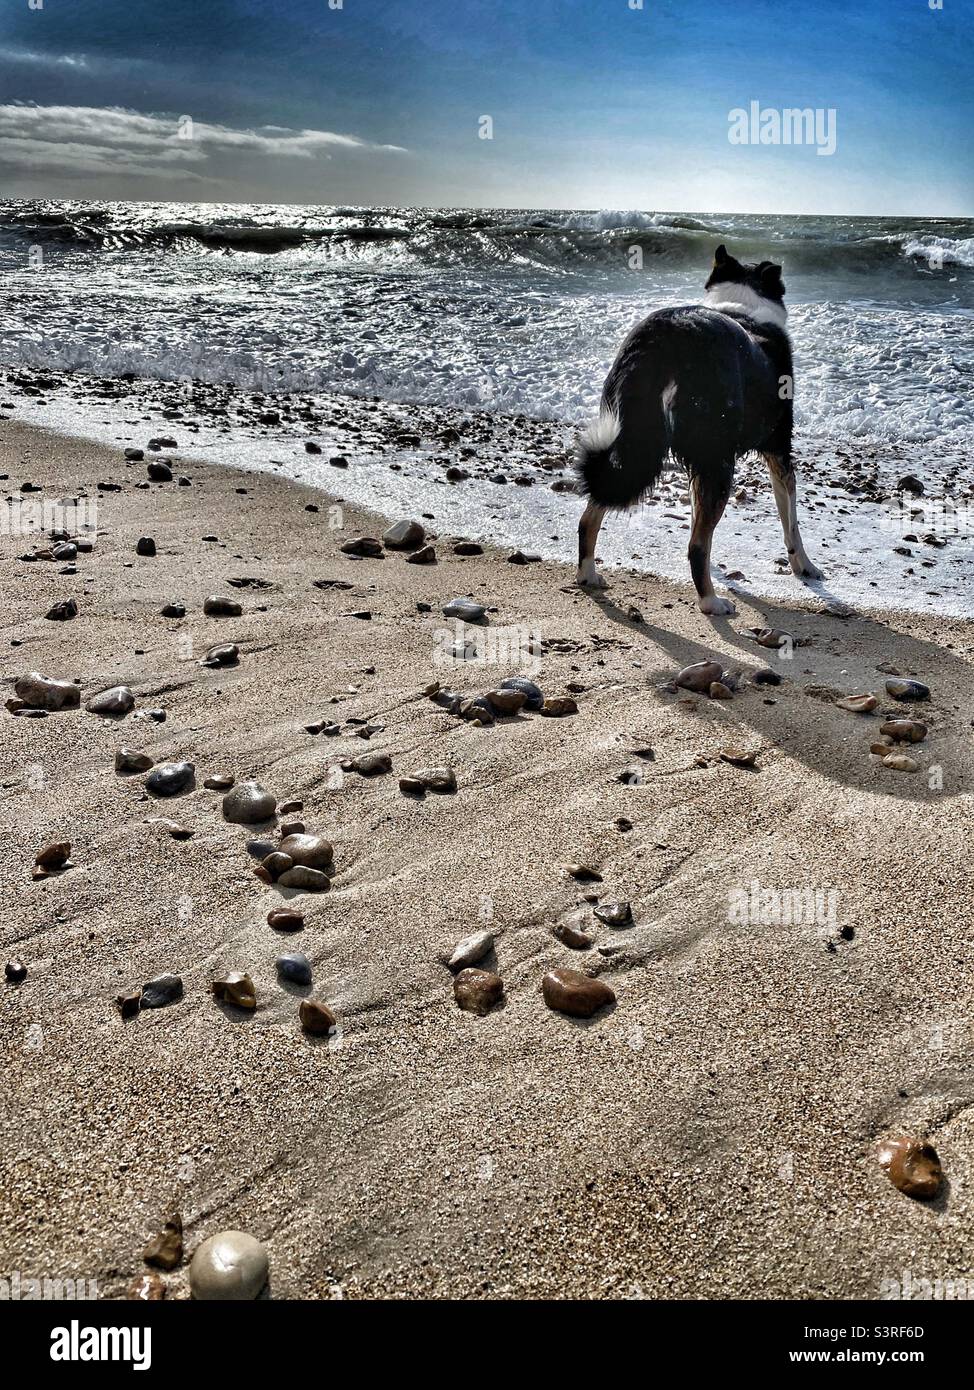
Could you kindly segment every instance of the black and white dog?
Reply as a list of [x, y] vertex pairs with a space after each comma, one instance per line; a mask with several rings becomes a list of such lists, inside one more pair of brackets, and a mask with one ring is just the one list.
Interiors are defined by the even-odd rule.
[[694, 509], [687, 556], [702, 612], [712, 615], [734, 613], [733, 604], [715, 594], [710, 575], [711, 540], [730, 495], [736, 459], [753, 450], [762, 454], [768, 465], [792, 571], [802, 578], [822, 578], [804, 550], [797, 519], [795, 478], [792, 459], [793, 371], [780, 266], [767, 261], [743, 265], [718, 246], [703, 305], [658, 310], [637, 325], [625, 340], [605, 382], [599, 417], [581, 438], [578, 460], [582, 489], [589, 499], [579, 523], [579, 584], [593, 589], [606, 587], [594, 559], [598, 533], [607, 509], [629, 508], [653, 487], [669, 455], [687, 469]]

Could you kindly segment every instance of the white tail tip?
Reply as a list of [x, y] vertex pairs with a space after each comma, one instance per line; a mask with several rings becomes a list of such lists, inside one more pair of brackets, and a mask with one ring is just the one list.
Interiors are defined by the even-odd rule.
[[580, 437], [582, 447], [593, 452], [599, 452], [608, 449], [614, 442], [619, 435], [621, 426], [618, 415], [613, 412], [602, 411], [596, 420], [589, 424]]

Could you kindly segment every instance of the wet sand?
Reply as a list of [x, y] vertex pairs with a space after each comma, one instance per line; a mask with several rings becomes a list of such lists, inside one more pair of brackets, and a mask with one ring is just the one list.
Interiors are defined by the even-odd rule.
[[[76, 709], [33, 720], [2, 712], [4, 956], [27, 964], [28, 979], [2, 989], [3, 1096], [0, 1267], [29, 1276], [97, 1279], [102, 1296], [123, 1296], [165, 1214], [182, 1213], [188, 1253], [215, 1230], [240, 1227], [267, 1242], [273, 1297], [877, 1298], [883, 1277], [972, 1278], [972, 1111], [970, 763], [974, 629], [964, 621], [880, 612], [834, 617], [796, 584], [793, 604], [740, 598], [737, 618], [711, 621], [698, 614], [687, 587], [620, 571], [603, 598], [580, 593], [565, 565], [508, 563], [506, 550], [463, 559], [440, 534], [435, 565], [347, 557], [339, 545], [388, 524], [294, 481], [175, 460], [192, 485], [153, 484], [117, 450], [3, 421], [0, 450], [11, 496], [29, 479], [45, 498], [98, 493], [97, 542], [68, 575], [57, 562], [19, 560], [44, 538], [2, 535], [4, 699], [27, 670], [81, 681], [83, 701], [102, 686], [131, 685], [138, 707], [119, 724]], [[257, 780], [336, 846], [332, 891], [300, 898], [305, 931], [284, 937], [264, 920], [284, 895], [255, 877], [244, 827], [227, 824], [204, 778], [219, 771]], [[576, 716], [523, 715], [480, 729], [443, 711], [421, 693], [433, 681], [476, 695], [515, 671], [514, 664], [442, 666], [442, 604], [463, 593], [492, 606], [489, 631], [544, 643], [536, 679], [552, 697], [578, 685]], [[458, 1010], [440, 954], [483, 925], [498, 933], [488, 964], [504, 978], [504, 1003], [482, 1019]], [[877, 1139], [901, 1128], [931, 1138], [942, 1158], [948, 1185], [933, 1203], [914, 1202], [892, 1187], [874, 1158]], [[760, 887], [834, 890], [835, 920], [800, 924], [730, 920], [731, 893]], [[584, 1022], [549, 1011], [539, 994], [543, 971], [558, 964], [598, 973], [616, 991], [616, 1006]], [[196, 790], [160, 804], [112, 769], [119, 744], [197, 764]], [[311, 1040], [298, 1027], [300, 990], [277, 983], [274, 957], [303, 950], [315, 967], [312, 993], [340, 1017], [337, 1037]], [[890, 771], [868, 753], [883, 714], [917, 715], [930, 725], [914, 774]], [[746, 676], [729, 702], [661, 690], [680, 666], [712, 656]], [[169, 969], [183, 976], [183, 1001], [122, 1022], [113, 997]], [[775, 655], [754, 643], [749, 627], [783, 628], [800, 640], [777, 688], [753, 687], [745, 678]], [[255, 1016], [219, 1007], [207, 987], [225, 969], [249, 970], [258, 988]], [[458, 793], [416, 801], [399, 791], [398, 777], [434, 763], [456, 769]], [[75, 868], [39, 882], [30, 877], [38, 848], [69, 838]], [[636, 926], [616, 931], [591, 918], [590, 896], [631, 901]], [[891, 670], [928, 683], [930, 703], [900, 707], [883, 693]], [[389, 751], [393, 773], [373, 778], [335, 772], [342, 758]], [[591, 926], [596, 946], [573, 953], [550, 934], [574, 913]], [[197, 664], [209, 645], [237, 642], [240, 666], [214, 671]], [[872, 690], [882, 698], [874, 715], [836, 709], [835, 696]], [[203, 617], [207, 594], [237, 596], [242, 618]], [[145, 822], [162, 814], [196, 830], [182, 843]], [[758, 751], [753, 771], [719, 761], [728, 744]], [[81, 612], [69, 622], [44, 619], [52, 602], [75, 597]], [[602, 883], [575, 882], [565, 863], [594, 865]], [[186, 1265], [167, 1277], [170, 1297], [187, 1297]], [[340, 736], [309, 735], [305, 724], [335, 720]], [[385, 725], [366, 742], [348, 719]], [[165, 602], [186, 604], [184, 620], [160, 617]], [[134, 553], [144, 535], [156, 539], [155, 559]], [[166, 434], [165, 420], [129, 434]]]

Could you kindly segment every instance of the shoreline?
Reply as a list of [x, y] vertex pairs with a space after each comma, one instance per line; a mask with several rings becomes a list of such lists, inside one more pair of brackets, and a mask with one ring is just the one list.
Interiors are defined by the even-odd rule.
[[[28, 720], [4, 712], [3, 778], [12, 829], [1, 844], [5, 954], [25, 960], [27, 980], [4, 989], [6, 1182], [0, 1197], [1, 1260], [9, 1270], [97, 1278], [102, 1296], [119, 1297], [142, 1270], [141, 1249], [172, 1209], [182, 1213], [188, 1253], [215, 1230], [235, 1226], [267, 1243], [273, 1297], [874, 1298], [886, 1276], [969, 1277], [974, 1188], [969, 929], [973, 624], [955, 617], [877, 610], [839, 618], [796, 588], [793, 602], [738, 595], [738, 616], [711, 622], [696, 611], [688, 587], [620, 568], [604, 600], [581, 593], [565, 564], [509, 564], [505, 547], [462, 558], [441, 527], [434, 564], [351, 558], [339, 546], [355, 534], [379, 534], [378, 517], [291, 478], [206, 464], [164, 448], [190, 484], [146, 482], [146, 466], [111, 448], [1, 420], [0, 457], [11, 495], [30, 479], [45, 497], [98, 492], [98, 538], [73, 564], [18, 559], [38, 538], [3, 535], [5, 691], [28, 669], [82, 682], [82, 703], [101, 686], [129, 684], [138, 703], [120, 724], [77, 709]], [[437, 663], [443, 604], [463, 593], [494, 608], [487, 631], [540, 639], [538, 682], [549, 696], [572, 695], [579, 713], [556, 719], [529, 713], [479, 729], [422, 696], [432, 680], [477, 695], [512, 669]], [[282, 894], [253, 875], [245, 827], [228, 824], [203, 779], [219, 771], [258, 780], [336, 846], [332, 890], [298, 898], [306, 928], [285, 938], [264, 920]], [[876, 1139], [902, 1128], [929, 1137], [942, 1157], [950, 1190], [933, 1204], [912, 1202], [890, 1184], [873, 1156]], [[458, 1010], [441, 954], [487, 922], [498, 936], [487, 964], [504, 978], [504, 1003], [482, 1019]], [[835, 921], [734, 923], [727, 903], [751, 884], [835, 892]], [[553, 965], [586, 969], [615, 990], [616, 1005], [585, 1022], [546, 1009], [539, 980]], [[298, 996], [278, 984], [272, 960], [287, 949], [309, 955], [314, 994], [339, 1015], [338, 1046], [305, 1037], [297, 1022]], [[195, 762], [197, 788], [160, 804], [112, 768], [121, 743], [163, 759]], [[889, 770], [868, 754], [882, 715], [919, 715], [930, 725], [913, 774]], [[731, 701], [665, 690], [679, 666], [711, 656], [746, 673]], [[122, 1021], [112, 999], [167, 969], [183, 976], [183, 1001]], [[785, 629], [799, 640], [776, 688], [748, 681], [773, 655], [747, 633], [750, 626]], [[257, 1013], [242, 1017], [207, 994], [210, 979], [247, 969], [257, 985]], [[456, 769], [456, 795], [403, 796], [397, 778], [439, 763]], [[74, 869], [33, 882], [33, 853], [53, 839], [71, 839]], [[889, 668], [930, 685], [930, 703], [900, 707], [882, 692]], [[368, 751], [392, 755], [389, 775], [335, 777], [339, 762]], [[594, 918], [592, 898], [630, 900], [636, 925], [617, 931]], [[596, 941], [575, 953], [550, 934], [557, 922], [582, 922]], [[209, 645], [237, 642], [239, 666], [211, 671], [197, 664]], [[834, 698], [870, 689], [881, 697], [875, 715], [851, 715]], [[206, 594], [233, 595], [242, 617], [203, 617]], [[163, 431], [157, 418], [116, 425], [140, 447]], [[49, 605], [75, 597], [81, 612], [66, 623], [45, 620]], [[757, 751], [753, 770], [720, 761], [729, 744]], [[195, 832], [182, 842], [146, 821], [169, 815]], [[603, 882], [579, 883], [563, 871], [566, 862], [594, 865]], [[166, 1277], [170, 1297], [187, 1297], [186, 1265]], [[334, 738], [304, 729], [324, 719], [342, 725]], [[135, 555], [141, 535], [155, 537], [155, 558]], [[160, 617], [167, 602], [186, 604], [186, 619]]]
[[[145, 444], [146, 432], [176, 442], [162, 449], [195, 464], [214, 463], [258, 473], [275, 473], [340, 495], [346, 504], [376, 514], [417, 514], [463, 535], [540, 553], [546, 561], [571, 562], [581, 501], [574, 493], [573, 449], [578, 427], [568, 422], [357, 395], [289, 395], [205, 383], [92, 377], [79, 373], [7, 369], [0, 372], [0, 400], [27, 423], [114, 447]], [[974, 454], [946, 444], [933, 451], [919, 444], [798, 437], [799, 515], [809, 552], [825, 572], [825, 580], [800, 584], [789, 571], [766, 468], [752, 456], [739, 464], [731, 503], [715, 535], [714, 574], [718, 590], [733, 598], [835, 604], [866, 612], [894, 608], [965, 620], [974, 610]], [[686, 541], [691, 512], [683, 473], [665, 472], [654, 494], [631, 511], [608, 515], [600, 537], [599, 558], [608, 571], [641, 573], [682, 584], [687, 580]]]

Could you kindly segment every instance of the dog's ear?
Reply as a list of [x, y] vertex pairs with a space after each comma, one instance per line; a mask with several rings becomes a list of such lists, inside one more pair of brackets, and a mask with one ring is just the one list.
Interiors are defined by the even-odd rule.
[[785, 292], [785, 287], [781, 277], [782, 265], [768, 262], [762, 262], [760, 268], [760, 281], [762, 293], [769, 297], [779, 299], [783, 297]]
[[729, 259], [725, 245], [721, 244], [717, 248], [714, 255], [714, 267], [718, 268], [725, 264]]

